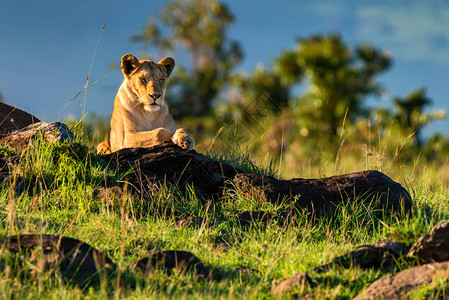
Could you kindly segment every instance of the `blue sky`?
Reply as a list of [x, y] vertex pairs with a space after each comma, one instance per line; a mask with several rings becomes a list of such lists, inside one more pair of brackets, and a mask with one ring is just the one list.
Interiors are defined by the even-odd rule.
[[[149, 17], [157, 15], [167, 1], [148, 1], [138, 0], [130, 1], [106, 0], [24, 1], [2, 0], [0, 7], [0, 89], [7, 103], [32, 113], [46, 122], [55, 120], [59, 111], [83, 88], [100, 34], [101, 38], [92, 67], [91, 80], [108, 76], [87, 91], [87, 111], [108, 116], [112, 111], [114, 96], [122, 80], [121, 72], [110, 70], [109, 65], [118, 62], [122, 55], [129, 52], [138, 55], [142, 52], [140, 45], [131, 43], [128, 37], [141, 32]], [[282, 0], [228, 0], [224, 1], [235, 15], [236, 19], [229, 32], [229, 37], [241, 42], [245, 53], [245, 59], [237, 68], [249, 72], [259, 63], [270, 65], [271, 61], [280, 51], [294, 47], [298, 38], [318, 33], [340, 33], [345, 41], [351, 45], [366, 42], [391, 52], [394, 62], [392, 69], [378, 78], [391, 96], [387, 99], [372, 101], [373, 105], [389, 105], [393, 96], [404, 96], [412, 90], [425, 86], [434, 103], [433, 108], [447, 108], [449, 64], [449, 2], [441, 0], [413, 1], [389, 1], [339, 0], [317, 1]], [[84, 94], [80, 94], [63, 112], [57, 120], [62, 120], [69, 115], [81, 116]], [[435, 123], [425, 132], [429, 134], [436, 131], [447, 132], [449, 128], [449, 121]], [[105, 29], [101, 33], [102, 24], [106, 24]], [[153, 57], [157, 60], [163, 57]]]

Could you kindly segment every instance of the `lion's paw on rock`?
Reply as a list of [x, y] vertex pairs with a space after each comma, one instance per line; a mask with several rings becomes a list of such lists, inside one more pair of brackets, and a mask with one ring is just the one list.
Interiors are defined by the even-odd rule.
[[184, 128], [178, 128], [172, 137], [172, 141], [184, 149], [186, 149], [190, 150], [194, 148], [195, 143], [193, 139], [188, 132], [183, 129]]

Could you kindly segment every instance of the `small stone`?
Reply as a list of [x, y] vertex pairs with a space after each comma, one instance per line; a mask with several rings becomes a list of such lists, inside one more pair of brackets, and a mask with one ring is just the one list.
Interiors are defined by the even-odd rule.
[[48, 142], [54, 143], [68, 141], [73, 141], [73, 134], [65, 124], [58, 122], [53, 122], [49, 123], [43, 122], [39, 122], [28, 126], [10, 133], [2, 137], [0, 141], [1, 143], [6, 144], [13, 148], [18, 149], [25, 147], [35, 138], [37, 138], [40, 134]]
[[411, 248], [407, 255], [416, 257], [421, 263], [430, 262], [436, 262], [449, 261], [449, 221], [448, 221], [438, 224], [432, 228], [431, 232], [427, 235], [422, 236]]

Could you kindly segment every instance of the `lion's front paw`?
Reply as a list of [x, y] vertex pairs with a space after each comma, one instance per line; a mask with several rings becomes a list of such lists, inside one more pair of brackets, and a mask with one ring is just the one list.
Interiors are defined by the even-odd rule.
[[183, 129], [184, 128], [178, 128], [172, 137], [172, 141], [176, 144], [185, 149], [189, 149], [189, 150], [193, 149], [195, 143], [193, 139], [188, 132]]
[[97, 154], [101, 155], [106, 154], [111, 154], [111, 150], [110, 143], [109, 141], [104, 141], [99, 144], [98, 143], [96, 150], [97, 148]]

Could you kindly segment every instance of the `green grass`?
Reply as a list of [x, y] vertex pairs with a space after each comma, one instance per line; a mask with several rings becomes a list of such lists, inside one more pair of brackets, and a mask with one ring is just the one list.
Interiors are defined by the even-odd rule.
[[[362, 245], [371, 244], [382, 238], [390, 238], [411, 244], [421, 235], [428, 232], [433, 225], [448, 217], [447, 185], [427, 182], [402, 175], [401, 182], [411, 189], [415, 208], [412, 217], [384, 217], [380, 214], [374, 214], [362, 206], [342, 206], [337, 215], [313, 221], [308, 216], [300, 215], [292, 222], [283, 222], [275, 217], [265, 225], [256, 223], [243, 228], [235, 217], [237, 213], [249, 210], [263, 210], [279, 215], [292, 209], [287, 201], [276, 205], [262, 202], [255, 197], [246, 197], [230, 186], [222, 201], [203, 201], [190, 192], [184, 194], [169, 186], [152, 190], [152, 202], [144, 207], [138, 199], [131, 196], [108, 200], [95, 198], [96, 189], [122, 181], [125, 175], [108, 165], [86, 146], [86, 142], [80, 139], [75, 142], [53, 145], [37, 140], [20, 155], [16, 164], [10, 168], [8, 177], [0, 177], [0, 237], [29, 233], [46, 233], [62, 235], [79, 239], [107, 253], [119, 267], [119, 271], [95, 283], [80, 285], [55, 273], [34, 271], [34, 266], [27, 264], [19, 274], [13, 272], [14, 260], [2, 251], [0, 261], [4, 266], [0, 274], [0, 298], [32, 299], [91, 298], [131, 298], [135, 299], [160, 298], [192, 299], [229, 298], [276, 298], [270, 293], [273, 282], [301, 272], [308, 271]], [[284, 297], [309, 295], [313, 298], [351, 299], [372, 282], [386, 273], [376, 270], [362, 270], [355, 268], [347, 270], [333, 269], [324, 273], [309, 272], [314, 285], [310, 287], [297, 287]], [[146, 255], [156, 249], [174, 249], [191, 251], [214, 272], [214, 279], [198, 280], [191, 274], [167, 274], [159, 270], [146, 275], [132, 271], [129, 267], [133, 260]], [[214, 153], [211, 157], [232, 163], [243, 170], [273, 175], [272, 167], [261, 169], [245, 154], [237, 153], [226, 154]], [[185, 228], [174, 225], [176, 217], [192, 215], [204, 217], [207, 225], [201, 228]], [[417, 292], [433, 295], [443, 293], [445, 283], [441, 282]], [[10, 149], [2, 148], [0, 154], [11, 157], [19, 154]]]

